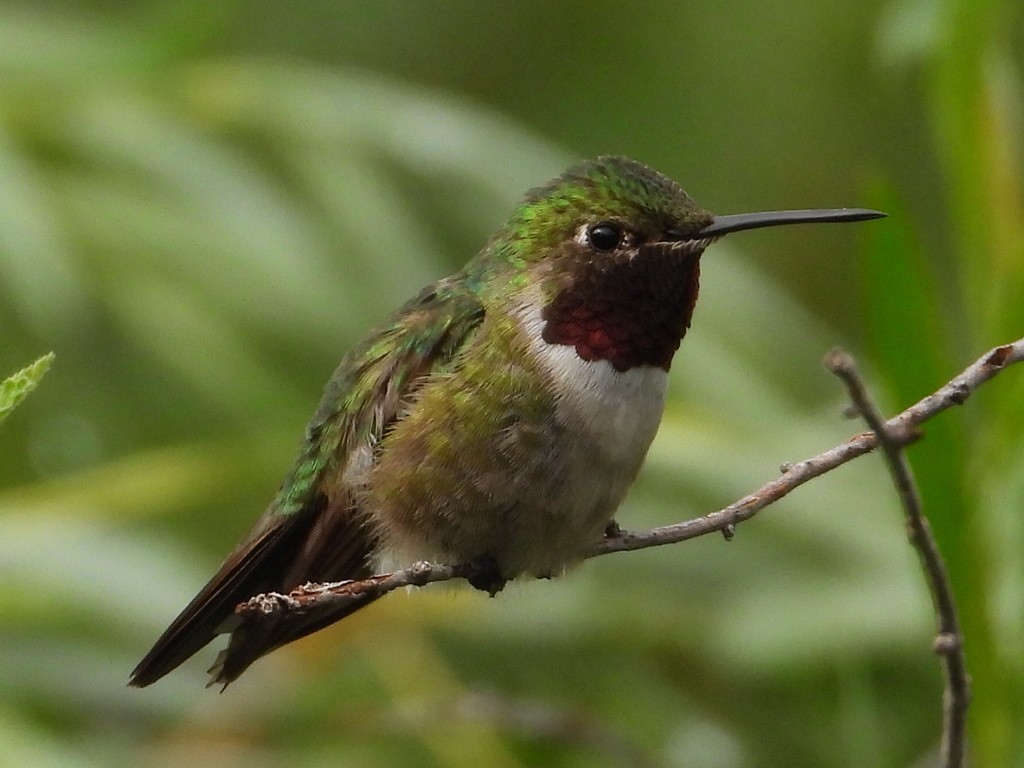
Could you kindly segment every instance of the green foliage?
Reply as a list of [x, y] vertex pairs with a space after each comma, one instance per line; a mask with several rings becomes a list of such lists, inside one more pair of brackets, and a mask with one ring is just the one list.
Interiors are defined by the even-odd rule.
[[36, 387], [43, 376], [49, 369], [54, 357], [52, 352], [40, 358], [33, 363], [0, 382], [0, 423], [4, 420], [15, 407]]
[[[892, 185], [877, 185], [875, 201], [901, 213], [871, 244], [865, 277], [872, 352], [893, 391], [905, 401], [961, 362], [998, 343], [1020, 337], [1024, 322], [1024, 185], [1019, 151], [1024, 135], [1018, 118], [1024, 87], [1020, 62], [1004, 24], [1018, 10], [1006, 2], [936, 4], [923, 27], [931, 33], [913, 52], [927, 61], [929, 74], [928, 115], [941, 173], [942, 232], [949, 240], [942, 258], [927, 257], [919, 232], [933, 223], [913, 219]], [[1018, 379], [986, 390], [972, 401], [968, 413], [928, 426], [928, 438], [911, 450], [923, 497], [957, 590], [974, 688], [971, 715], [972, 748], [978, 765], [1010, 765], [1024, 754], [1020, 713], [1024, 712], [1024, 665], [1018, 652], [1024, 639], [1020, 618], [1024, 587], [1019, 511], [1024, 504], [1021, 387]]]
[[[638, 529], [703, 513], [748, 492], [776, 473], [779, 463], [812, 455], [861, 428], [839, 420], [843, 394], [818, 363], [829, 346], [863, 344], [869, 379], [890, 411], [924, 395], [985, 349], [1020, 334], [1024, 309], [1019, 34], [1011, 2], [895, 3], [880, 20], [863, 3], [795, 4], [791, 16], [760, 3], [726, 15], [666, 0], [630, 10], [578, 0], [549, 13], [525, 2], [483, 14], [471, 3], [343, 4], [323, 17], [304, 7], [210, 2], [200, 16], [158, 3], [116, 16], [102, 5], [0, 14], [0, 370], [15, 370], [40, 349], [56, 349], [62, 369], [0, 433], [0, 742], [13, 765], [471, 765], [903, 766], [928, 759], [939, 730], [940, 676], [930, 648], [931, 609], [882, 466], [867, 458], [801, 490], [724, 541], [719, 538], [593, 561], [564, 579], [517, 585], [493, 600], [454, 588], [393, 595], [342, 624], [262, 660], [222, 696], [202, 689], [214, 649], [145, 692], [126, 689], [128, 671], [272, 497], [333, 364], [375, 321], [431, 280], [462, 265], [522, 191], [561, 170], [573, 157], [500, 115], [512, 114], [579, 153], [626, 152], [680, 177], [701, 203], [720, 209], [867, 203], [890, 211], [887, 222], [825, 232], [751, 235], [717, 244], [705, 259], [701, 301], [673, 371], [666, 420], [619, 522]], [[1010, 765], [1024, 750], [1024, 522], [1024, 417], [1015, 370], [928, 427], [911, 457], [960, 597], [975, 688], [970, 724], [977, 765]], [[758, 269], [731, 248], [775, 242], [779, 265]], [[850, 191], [857, 168], [866, 169], [865, 200]], [[881, 55], [868, 58], [875, 26]]]

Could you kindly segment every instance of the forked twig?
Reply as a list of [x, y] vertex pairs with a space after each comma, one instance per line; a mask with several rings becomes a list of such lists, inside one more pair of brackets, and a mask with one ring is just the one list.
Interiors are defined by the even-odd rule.
[[[867, 395], [848, 354], [831, 352], [826, 363], [845, 382], [856, 407], [872, 429], [811, 458], [783, 466], [781, 474], [751, 494], [713, 513], [671, 525], [637, 532], [615, 529], [588, 550], [587, 558], [679, 542], [718, 531], [730, 538], [736, 527], [803, 484], [879, 447], [884, 451], [907, 516], [911, 542], [920, 553], [935, 603], [938, 627], [934, 648], [942, 657], [946, 676], [942, 764], [946, 768], [958, 768], [962, 765], [965, 736], [965, 715], [969, 697], [969, 684], [962, 649], [963, 644], [948, 576], [926, 519], [922, 516], [919, 496], [902, 449], [919, 437], [918, 426], [954, 405], [962, 405], [977, 388], [1010, 365], [1024, 360], [1024, 338], [990, 350], [942, 387], [885, 422]], [[366, 595], [379, 596], [398, 588], [460, 578], [472, 579], [479, 566], [472, 564], [449, 565], [420, 562], [404, 569], [356, 581], [304, 585], [287, 594], [269, 593], [256, 596], [235, 608], [244, 621], [257, 621], [280, 612], [309, 613], [357, 600]]]
[[834, 350], [826, 356], [825, 365], [845, 383], [855, 408], [878, 438], [904, 510], [910, 542], [919, 553], [936, 612], [937, 632], [933, 647], [942, 659], [945, 676], [943, 704], [943, 731], [940, 752], [940, 765], [944, 768], [960, 768], [963, 762], [966, 737], [966, 714], [970, 697], [970, 687], [963, 647], [963, 641], [950, 579], [929, 523], [923, 514], [920, 495], [904, 450], [905, 442], [889, 433], [880, 412], [868, 393], [851, 356], [841, 350]]

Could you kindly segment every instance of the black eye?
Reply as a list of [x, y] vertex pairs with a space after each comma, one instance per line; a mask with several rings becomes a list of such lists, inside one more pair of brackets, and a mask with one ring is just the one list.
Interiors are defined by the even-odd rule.
[[619, 246], [623, 238], [622, 230], [616, 225], [609, 223], [600, 223], [590, 227], [587, 234], [590, 244], [596, 249], [600, 251], [611, 251]]

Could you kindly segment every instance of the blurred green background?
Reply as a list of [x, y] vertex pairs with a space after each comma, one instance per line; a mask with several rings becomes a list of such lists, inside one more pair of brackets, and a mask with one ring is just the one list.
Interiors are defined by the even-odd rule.
[[[129, 670], [245, 531], [280, 483], [325, 381], [345, 349], [419, 286], [462, 265], [522, 193], [582, 156], [629, 154], [678, 179], [699, 202], [716, 212], [864, 204], [891, 212], [882, 224], [753, 232], [716, 245], [705, 258], [701, 303], [674, 368], [666, 417], [641, 478], [618, 517], [630, 529], [675, 521], [722, 506], [774, 476], [780, 463], [816, 454], [861, 428], [840, 418], [844, 395], [819, 362], [834, 343], [855, 351], [889, 412], [923, 396], [984, 351], [1024, 330], [1024, 19], [1014, 0], [714, 2], [292, 2], [47, 2], [0, 4], [0, 378], [53, 349], [57, 359], [43, 383], [0, 428], [0, 766], [42, 766], [810, 766], [927, 766], [938, 744], [941, 686], [929, 601], [882, 463], [867, 457], [801, 490], [741, 529], [730, 545], [718, 537], [591, 562], [561, 581], [517, 584], [493, 600], [456, 587], [393, 595], [347, 621], [263, 660], [221, 696], [202, 688], [213, 647], [146, 691], [125, 688]], [[1024, 765], [1024, 421], [1022, 373], [1012, 369], [960, 409], [937, 419], [910, 453], [960, 601], [975, 694], [970, 721], [974, 766]]]

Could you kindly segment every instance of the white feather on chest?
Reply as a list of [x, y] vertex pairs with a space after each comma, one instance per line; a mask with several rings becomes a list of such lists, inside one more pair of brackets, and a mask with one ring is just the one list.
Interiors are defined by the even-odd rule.
[[533, 305], [524, 309], [520, 319], [529, 342], [530, 351], [549, 373], [558, 392], [557, 413], [561, 423], [580, 435], [580, 442], [598, 454], [592, 457], [611, 469], [617, 466], [632, 467], [641, 461], [656, 433], [662, 416], [667, 386], [667, 372], [658, 367], [642, 366], [619, 372], [607, 360], [587, 361], [581, 359], [573, 346], [546, 343], [541, 336], [543, 322], [539, 306]]

